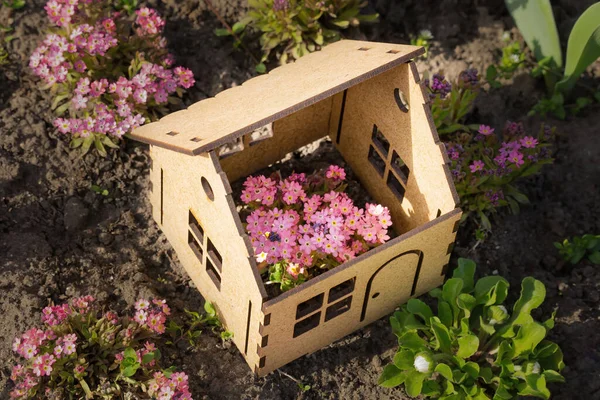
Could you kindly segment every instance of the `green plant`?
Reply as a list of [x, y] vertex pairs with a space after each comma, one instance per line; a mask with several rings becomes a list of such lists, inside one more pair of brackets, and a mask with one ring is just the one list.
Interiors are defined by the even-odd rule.
[[464, 121], [469, 113], [472, 111], [474, 102], [480, 91], [481, 87], [477, 70], [473, 69], [468, 69], [461, 72], [455, 83], [451, 84], [446, 80], [445, 76], [440, 73], [433, 75], [432, 79], [425, 79], [425, 84], [428, 90], [429, 96], [429, 102], [432, 114], [437, 130], [440, 135], [448, 134], [460, 131], [470, 131], [479, 127], [479, 125], [465, 125]]
[[[551, 113], [562, 119], [566, 116], [565, 106], [575, 85], [585, 69], [600, 57], [600, 2], [591, 5], [577, 20], [569, 36], [566, 54], [566, 62], [563, 69], [563, 60], [556, 25], [549, 0], [505, 0], [507, 6], [528, 46], [532, 51], [538, 63], [533, 70], [534, 76], [543, 76], [548, 90], [548, 97], [543, 99], [533, 108], [532, 113], [546, 114]], [[574, 106], [566, 106], [572, 111], [577, 112], [584, 106], [595, 100], [600, 102], [600, 93], [597, 89], [579, 85], [590, 92], [590, 96], [578, 98]]]
[[428, 59], [429, 50], [433, 36], [430, 31], [425, 29], [420, 31], [416, 37], [411, 35], [410, 44], [416, 46], [420, 46], [424, 47], [425, 51], [423, 57]]
[[502, 50], [502, 56], [499, 65], [490, 65], [487, 69], [485, 78], [491, 88], [498, 88], [502, 86], [502, 83], [497, 79], [510, 79], [518, 69], [524, 65], [526, 58], [520, 43], [512, 40], [509, 32], [504, 32], [503, 39], [506, 43]]
[[14, 9], [20, 9], [24, 7], [26, 3], [25, 0], [13, 0], [7, 1], [9, 0], [4, 0], [3, 3], [4, 6]]
[[108, 196], [109, 192], [107, 189], [104, 189], [99, 186], [94, 184], [94, 185], [91, 186], [91, 190], [94, 192], [103, 196]]
[[437, 301], [437, 315], [420, 299], [412, 299], [390, 318], [393, 331], [398, 338], [399, 348], [391, 363], [385, 367], [378, 383], [385, 387], [394, 387], [403, 384], [408, 395], [412, 397], [423, 396], [450, 400], [473, 399], [511, 399], [519, 395], [549, 399], [550, 393], [546, 386], [547, 382], [564, 382], [560, 372], [564, 366], [562, 352], [557, 344], [544, 339], [554, 324], [554, 316], [542, 323], [536, 322], [530, 313], [544, 302], [545, 288], [543, 283], [531, 277], [522, 280], [520, 297], [515, 303], [510, 314], [504, 302], [508, 295], [509, 283], [502, 277], [490, 276], [474, 281], [476, 265], [473, 261], [461, 258], [453, 275], [442, 287], [429, 292]]
[[125, 399], [140, 398], [153, 399], [176, 398], [182, 400], [191, 400], [185, 373], [174, 373], [174, 367], [164, 369], [160, 368], [161, 352], [151, 340], [164, 332], [164, 323], [170, 311], [165, 301], [156, 299], [149, 301], [141, 299], [136, 302], [135, 317], [120, 316], [113, 311], [101, 312], [90, 295], [71, 300], [70, 304], [52, 305], [42, 310], [42, 329], [33, 327], [13, 341], [13, 350], [25, 360], [12, 369], [11, 380], [16, 384], [10, 395], [11, 399]]
[[580, 262], [585, 256], [591, 262], [600, 266], [600, 235], [587, 234], [582, 236], [575, 236], [571, 242], [568, 238], [561, 243], [555, 241], [554, 245], [559, 251], [560, 256], [566, 261], [574, 265]]
[[306, 54], [338, 40], [342, 37], [341, 30], [359, 26], [361, 22], [375, 22], [378, 18], [377, 14], [364, 15], [359, 12], [368, 4], [362, 0], [248, 0], [249, 11], [247, 15], [230, 29], [220, 29], [215, 32], [219, 36], [238, 35], [241, 39], [247, 28], [260, 33], [260, 43], [263, 54], [257, 69], [260, 73], [266, 70], [265, 64], [273, 56], [282, 64], [299, 58]]
[[[211, 302], [206, 301], [204, 304], [204, 314], [198, 312], [185, 309], [186, 317], [181, 325], [172, 320], [169, 323], [166, 329], [171, 335], [172, 340], [166, 343], [176, 343], [185, 339], [191, 347], [196, 347], [196, 341], [202, 334], [202, 328], [209, 326], [214, 330], [218, 328], [222, 328], [222, 324], [218, 318], [216, 310]], [[223, 330], [220, 334], [221, 339], [225, 341], [229, 340], [233, 337], [233, 333], [227, 330]]]

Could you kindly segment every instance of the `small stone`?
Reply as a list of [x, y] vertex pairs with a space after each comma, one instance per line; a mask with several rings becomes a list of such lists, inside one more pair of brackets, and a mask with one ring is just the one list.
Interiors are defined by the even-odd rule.
[[377, 355], [376, 355], [372, 358], [371, 363], [371, 365], [375, 368], [380, 368], [382, 364], [381, 358]]
[[561, 292], [563, 292], [569, 287], [568, 284], [564, 283], [565, 282], [560, 282], [558, 286], [558, 290]]

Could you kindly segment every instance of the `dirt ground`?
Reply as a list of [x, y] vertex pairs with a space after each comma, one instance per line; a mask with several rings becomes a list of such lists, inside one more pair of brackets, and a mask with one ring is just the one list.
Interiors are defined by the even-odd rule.
[[[0, 21], [13, 22], [16, 37], [8, 46], [12, 62], [0, 72], [0, 399], [8, 399], [10, 369], [15, 359], [9, 347], [14, 337], [38, 322], [41, 310], [49, 301], [62, 302], [75, 295], [90, 294], [117, 310], [128, 309], [139, 296], [160, 296], [166, 298], [178, 317], [187, 309], [201, 309], [202, 297], [190, 283], [170, 245], [151, 219], [148, 198], [148, 147], [131, 141], [105, 159], [91, 153], [83, 157], [68, 148], [68, 143], [52, 126], [49, 94], [38, 89], [38, 83], [26, 69], [27, 60], [47, 25], [42, 0], [27, 0], [27, 7], [10, 15], [4, 7], [0, 11]], [[516, 292], [523, 277], [530, 275], [545, 282], [548, 294], [542, 312], [545, 317], [558, 307], [557, 325], [549, 337], [560, 344], [565, 354], [567, 384], [550, 386], [554, 399], [600, 399], [600, 268], [584, 263], [574, 267], [562, 263], [552, 243], [569, 236], [600, 232], [600, 108], [596, 106], [570, 121], [550, 121], [560, 131], [555, 163], [521, 187], [533, 203], [516, 216], [498, 215], [491, 238], [478, 246], [468, 228], [460, 230], [455, 255], [476, 259], [480, 275], [497, 273], [507, 278]], [[382, 389], [375, 384], [384, 364], [390, 361], [397, 344], [385, 318], [318, 352], [287, 365], [282, 370], [313, 387], [303, 394], [293, 381], [277, 373], [255, 379], [235, 347], [221, 344], [221, 339], [207, 330], [194, 351], [182, 346], [170, 353], [170, 361], [189, 374], [194, 399], [407, 399], [402, 390]], [[406, 43], [410, 34], [430, 28], [435, 38], [429, 59], [417, 61], [421, 71], [443, 69], [452, 79], [465, 67], [483, 68], [492, 62], [501, 45], [502, 32], [513, 27], [501, 0], [477, 1], [418, 1], [374, 0], [370, 6], [381, 14], [382, 23], [352, 35], [370, 40]], [[149, 1], [167, 20], [167, 35], [178, 63], [191, 68], [198, 82], [185, 99], [188, 104], [210, 96], [253, 76], [253, 64], [244, 53], [232, 50], [231, 42], [212, 33], [219, 24], [201, 1]], [[507, 86], [482, 97], [475, 112], [478, 120], [500, 128], [507, 119], [521, 120], [543, 89], [524, 73]], [[561, 35], [564, 39], [575, 19], [592, 1], [553, 1]], [[218, 12], [230, 20], [244, 11], [236, 0], [213, 1]], [[89, 189], [94, 184], [110, 191], [105, 197]], [[528, 120], [527, 125], [534, 127], [541, 121]]]

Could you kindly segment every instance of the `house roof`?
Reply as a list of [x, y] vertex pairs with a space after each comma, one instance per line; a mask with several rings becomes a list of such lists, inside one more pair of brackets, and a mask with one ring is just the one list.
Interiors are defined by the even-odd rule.
[[196, 155], [212, 150], [260, 127], [284, 117], [410, 60], [424, 53], [424, 48], [415, 46], [357, 41], [343, 40], [327, 46], [322, 50], [305, 56], [295, 62], [276, 68], [266, 75], [261, 75], [249, 80], [242, 85], [225, 90], [214, 97], [197, 102], [186, 109], [169, 114], [158, 121], [139, 127], [132, 132], [131, 136], [140, 141], [192, 155]]

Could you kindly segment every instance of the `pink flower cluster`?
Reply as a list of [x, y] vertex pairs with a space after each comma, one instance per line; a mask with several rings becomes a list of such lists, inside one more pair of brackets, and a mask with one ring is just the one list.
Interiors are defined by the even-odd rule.
[[[181, 88], [189, 88], [195, 83], [192, 72], [182, 67], [171, 69], [173, 57], [165, 51], [166, 41], [161, 35], [165, 23], [155, 10], [147, 8], [137, 10], [133, 28], [135, 33], [122, 32], [130, 23], [125, 15], [113, 12], [109, 18], [91, 18], [83, 9], [97, 3], [90, 0], [50, 0], [45, 7], [52, 22], [64, 29], [46, 36], [42, 43], [31, 55], [29, 66], [50, 87], [58, 85], [58, 94], [68, 101], [62, 108], [67, 107], [71, 118], [58, 118], [53, 122], [60, 132], [83, 138], [100, 135], [118, 138], [147, 121], [150, 116], [149, 108], [168, 104], [169, 97]], [[131, 50], [121, 50], [122, 45], [138, 49], [134, 60], [120, 60]], [[123, 63], [124, 67], [118, 68], [119, 63]]]
[[451, 162], [451, 171], [461, 200], [467, 204], [475, 204], [485, 209], [489, 209], [508, 204], [503, 191], [509, 185], [524, 174], [529, 174], [529, 168], [538, 168], [542, 164], [551, 162], [549, 147], [553, 132], [549, 127], [543, 125], [537, 137], [526, 134], [522, 123], [508, 121], [501, 135], [496, 135], [494, 129], [486, 125], [481, 125], [476, 135], [464, 134], [456, 137], [456, 141], [446, 143], [447, 152]]
[[136, 302], [135, 306], [136, 312], [134, 316], [134, 321], [140, 325], [150, 330], [160, 334], [165, 333], [165, 326], [166, 318], [170, 313], [170, 309], [165, 300], [154, 299], [150, 302], [144, 299], [141, 299]]
[[[367, 203], [366, 209], [357, 208], [346, 193], [334, 190], [342, 183], [346, 176], [344, 169], [333, 165], [324, 172], [320, 172], [307, 177], [305, 174], [294, 174], [286, 179], [278, 180], [264, 176], [250, 177], [244, 182], [244, 190], [241, 197], [243, 202], [253, 210], [246, 219], [246, 229], [249, 234], [258, 261], [273, 264], [283, 261], [287, 266], [287, 272], [294, 277], [305, 273], [307, 268], [328, 263], [332, 267], [351, 259], [373, 247], [389, 240], [388, 229], [392, 223], [387, 207]], [[328, 189], [322, 194], [317, 193], [324, 185]]]
[[168, 379], [163, 372], [155, 372], [151, 381], [148, 387], [148, 394], [160, 400], [168, 400], [172, 399], [183, 400], [191, 400], [192, 398], [189, 391], [188, 378], [186, 374], [181, 372], [177, 373], [173, 373]]

